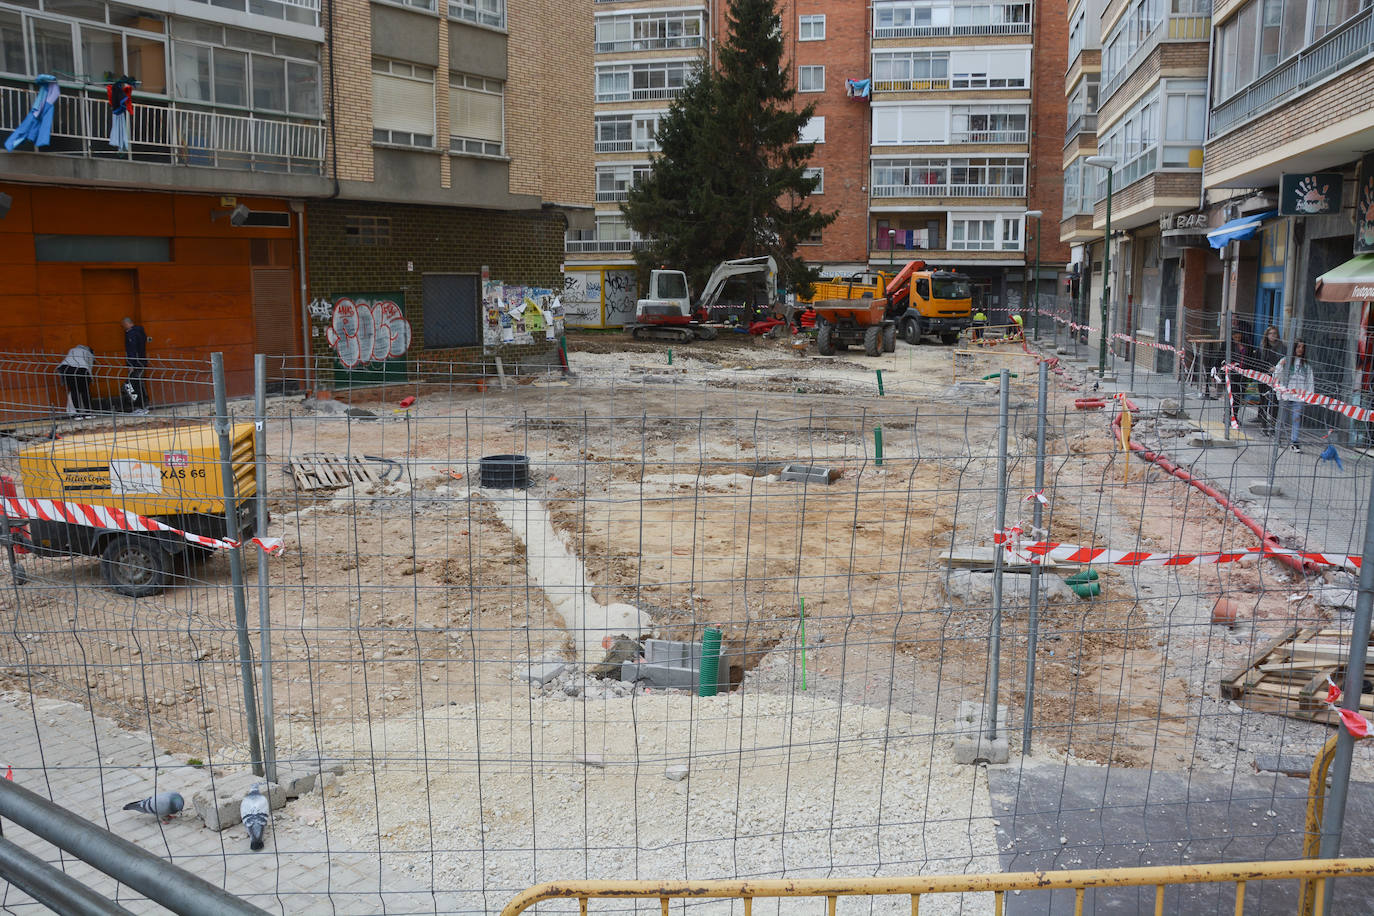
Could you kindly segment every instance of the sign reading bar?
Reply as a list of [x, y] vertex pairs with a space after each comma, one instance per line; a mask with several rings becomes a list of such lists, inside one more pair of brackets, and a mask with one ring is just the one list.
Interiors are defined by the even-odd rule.
[[1285, 173], [1281, 176], [1279, 206], [1279, 215], [1315, 215], [1339, 212], [1342, 204], [1343, 176], [1337, 172], [1319, 172], [1315, 173]]
[[1184, 213], [1168, 214], [1160, 217], [1159, 226], [1162, 233], [1185, 233], [1190, 234], [1201, 233], [1205, 234], [1208, 227], [1208, 218], [1204, 213], [1193, 211]]
[[1358, 174], [1357, 190], [1355, 211], [1354, 254], [1374, 252], [1374, 152], [1362, 157]]

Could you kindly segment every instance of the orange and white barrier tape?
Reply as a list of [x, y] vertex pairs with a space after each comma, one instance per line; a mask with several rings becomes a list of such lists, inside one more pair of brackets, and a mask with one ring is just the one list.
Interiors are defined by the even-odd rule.
[[1260, 382], [1272, 388], [1278, 395], [1291, 395], [1305, 403], [1326, 408], [1356, 421], [1374, 422], [1374, 408], [1363, 408], [1352, 405], [1330, 396], [1317, 394], [1316, 392], [1287, 387], [1279, 383], [1275, 376], [1242, 367], [1232, 363], [1222, 367], [1223, 371], [1232, 372]]
[[1042, 560], [1046, 558], [1067, 564], [1090, 565], [1147, 566], [1185, 566], [1240, 562], [1250, 559], [1278, 556], [1293, 556], [1315, 564], [1360, 569], [1361, 556], [1294, 550], [1264, 546], [1241, 551], [1185, 554], [1126, 551], [1078, 546], [1045, 541], [1024, 544], [1018, 542], [1023, 530], [1016, 526], [993, 535], [994, 544], [1001, 545], [1009, 552], [1028, 560]]
[[1324, 702], [1327, 707], [1338, 714], [1344, 726], [1355, 739], [1367, 738], [1370, 733], [1370, 721], [1356, 711], [1339, 707], [1337, 703], [1342, 695], [1342, 691], [1328, 675], [1327, 682], [1329, 686]]
[[[234, 549], [243, 545], [238, 540], [213, 538], [184, 531], [147, 517], [113, 507], [88, 505], [54, 500], [5, 497], [0, 502], [9, 521], [39, 520], [65, 523], [95, 528], [151, 533], [163, 532], [175, 535], [199, 546], [215, 549]], [[284, 548], [280, 538], [253, 537], [250, 542], [267, 553], [275, 555]]]

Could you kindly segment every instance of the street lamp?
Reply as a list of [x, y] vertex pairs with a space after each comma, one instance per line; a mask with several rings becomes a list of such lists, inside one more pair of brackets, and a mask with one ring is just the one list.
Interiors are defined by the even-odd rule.
[[[1103, 284], [1101, 302], [1101, 325], [1099, 356], [1099, 378], [1104, 377], [1106, 373], [1106, 364], [1108, 309], [1110, 294], [1110, 252], [1112, 186], [1113, 170], [1119, 162], [1115, 157], [1095, 155], [1086, 157], [1083, 161], [1087, 164], [1107, 171], [1106, 216], [1104, 238], [1103, 273]], [[1090, 283], [1090, 256], [1088, 278]]]
[[889, 249], [889, 262], [890, 274], [893, 270], [895, 254], [895, 241], [896, 229], [888, 229]]
[[1042, 210], [1029, 210], [1023, 216], [1027, 218], [1034, 218], [1036, 222], [1036, 245], [1035, 268], [1030, 289], [1034, 292], [1035, 309], [1033, 316], [1034, 340], [1039, 341], [1039, 323], [1038, 292], [1040, 257], [1040, 243]]

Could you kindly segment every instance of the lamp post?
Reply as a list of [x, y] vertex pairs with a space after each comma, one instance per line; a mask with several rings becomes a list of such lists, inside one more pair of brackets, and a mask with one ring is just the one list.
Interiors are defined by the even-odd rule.
[[890, 273], [893, 271], [895, 254], [895, 241], [896, 229], [888, 229], [889, 251], [889, 263]]
[[1112, 188], [1113, 170], [1119, 162], [1115, 157], [1097, 155], [1084, 158], [1085, 163], [1107, 171], [1106, 216], [1104, 238], [1103, 269], [1103, 284], [1101, 302], [1101, 325], [1099, 352], [1099, 378], [1105, 377], [1106, 371], [1106, 356], [1108, 337], [1108, 311], [1110, 295], [1110, 252]]
[[1027, 218], [1034, 218], [1036, 222], [1036, 246], [1035, 267], [1030, 287], [1034, 296], [1035, 309], [1033, 315], [1033, 335], [1035, 340], [1039, 341], [1039, 324], [1038, 293], [1039, 277], [1041, 224], [1042, 210], [1029, 210], [1023, 216]]

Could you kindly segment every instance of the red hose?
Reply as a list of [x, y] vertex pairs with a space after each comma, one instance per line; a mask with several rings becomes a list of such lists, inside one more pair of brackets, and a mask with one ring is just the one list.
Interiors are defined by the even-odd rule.
[[[1228, 511], [1254, 533], [1266, 550], [1282, 546], [1278, 537], [1270, 533], [1261, 525], [1249, 517], [1214, 487], [1173, 463], [1166, 455], [1153, 452], [1134, 442], [1129, 442], [1130, 448], [1141, 458], [1155, 464], [1168, 473], [1198, 489]], [[1316, 570], [1316, 564], [1285, 554], [1269, 554], [1265, 554], [1301, 574]], [[1119, 442], [1120, 436], [1121, 412], [1114, 414], [1112, 427]], [[1136, 406], [1126, 399], [1122, 399], [1128, 409], [1134, 410]]]

